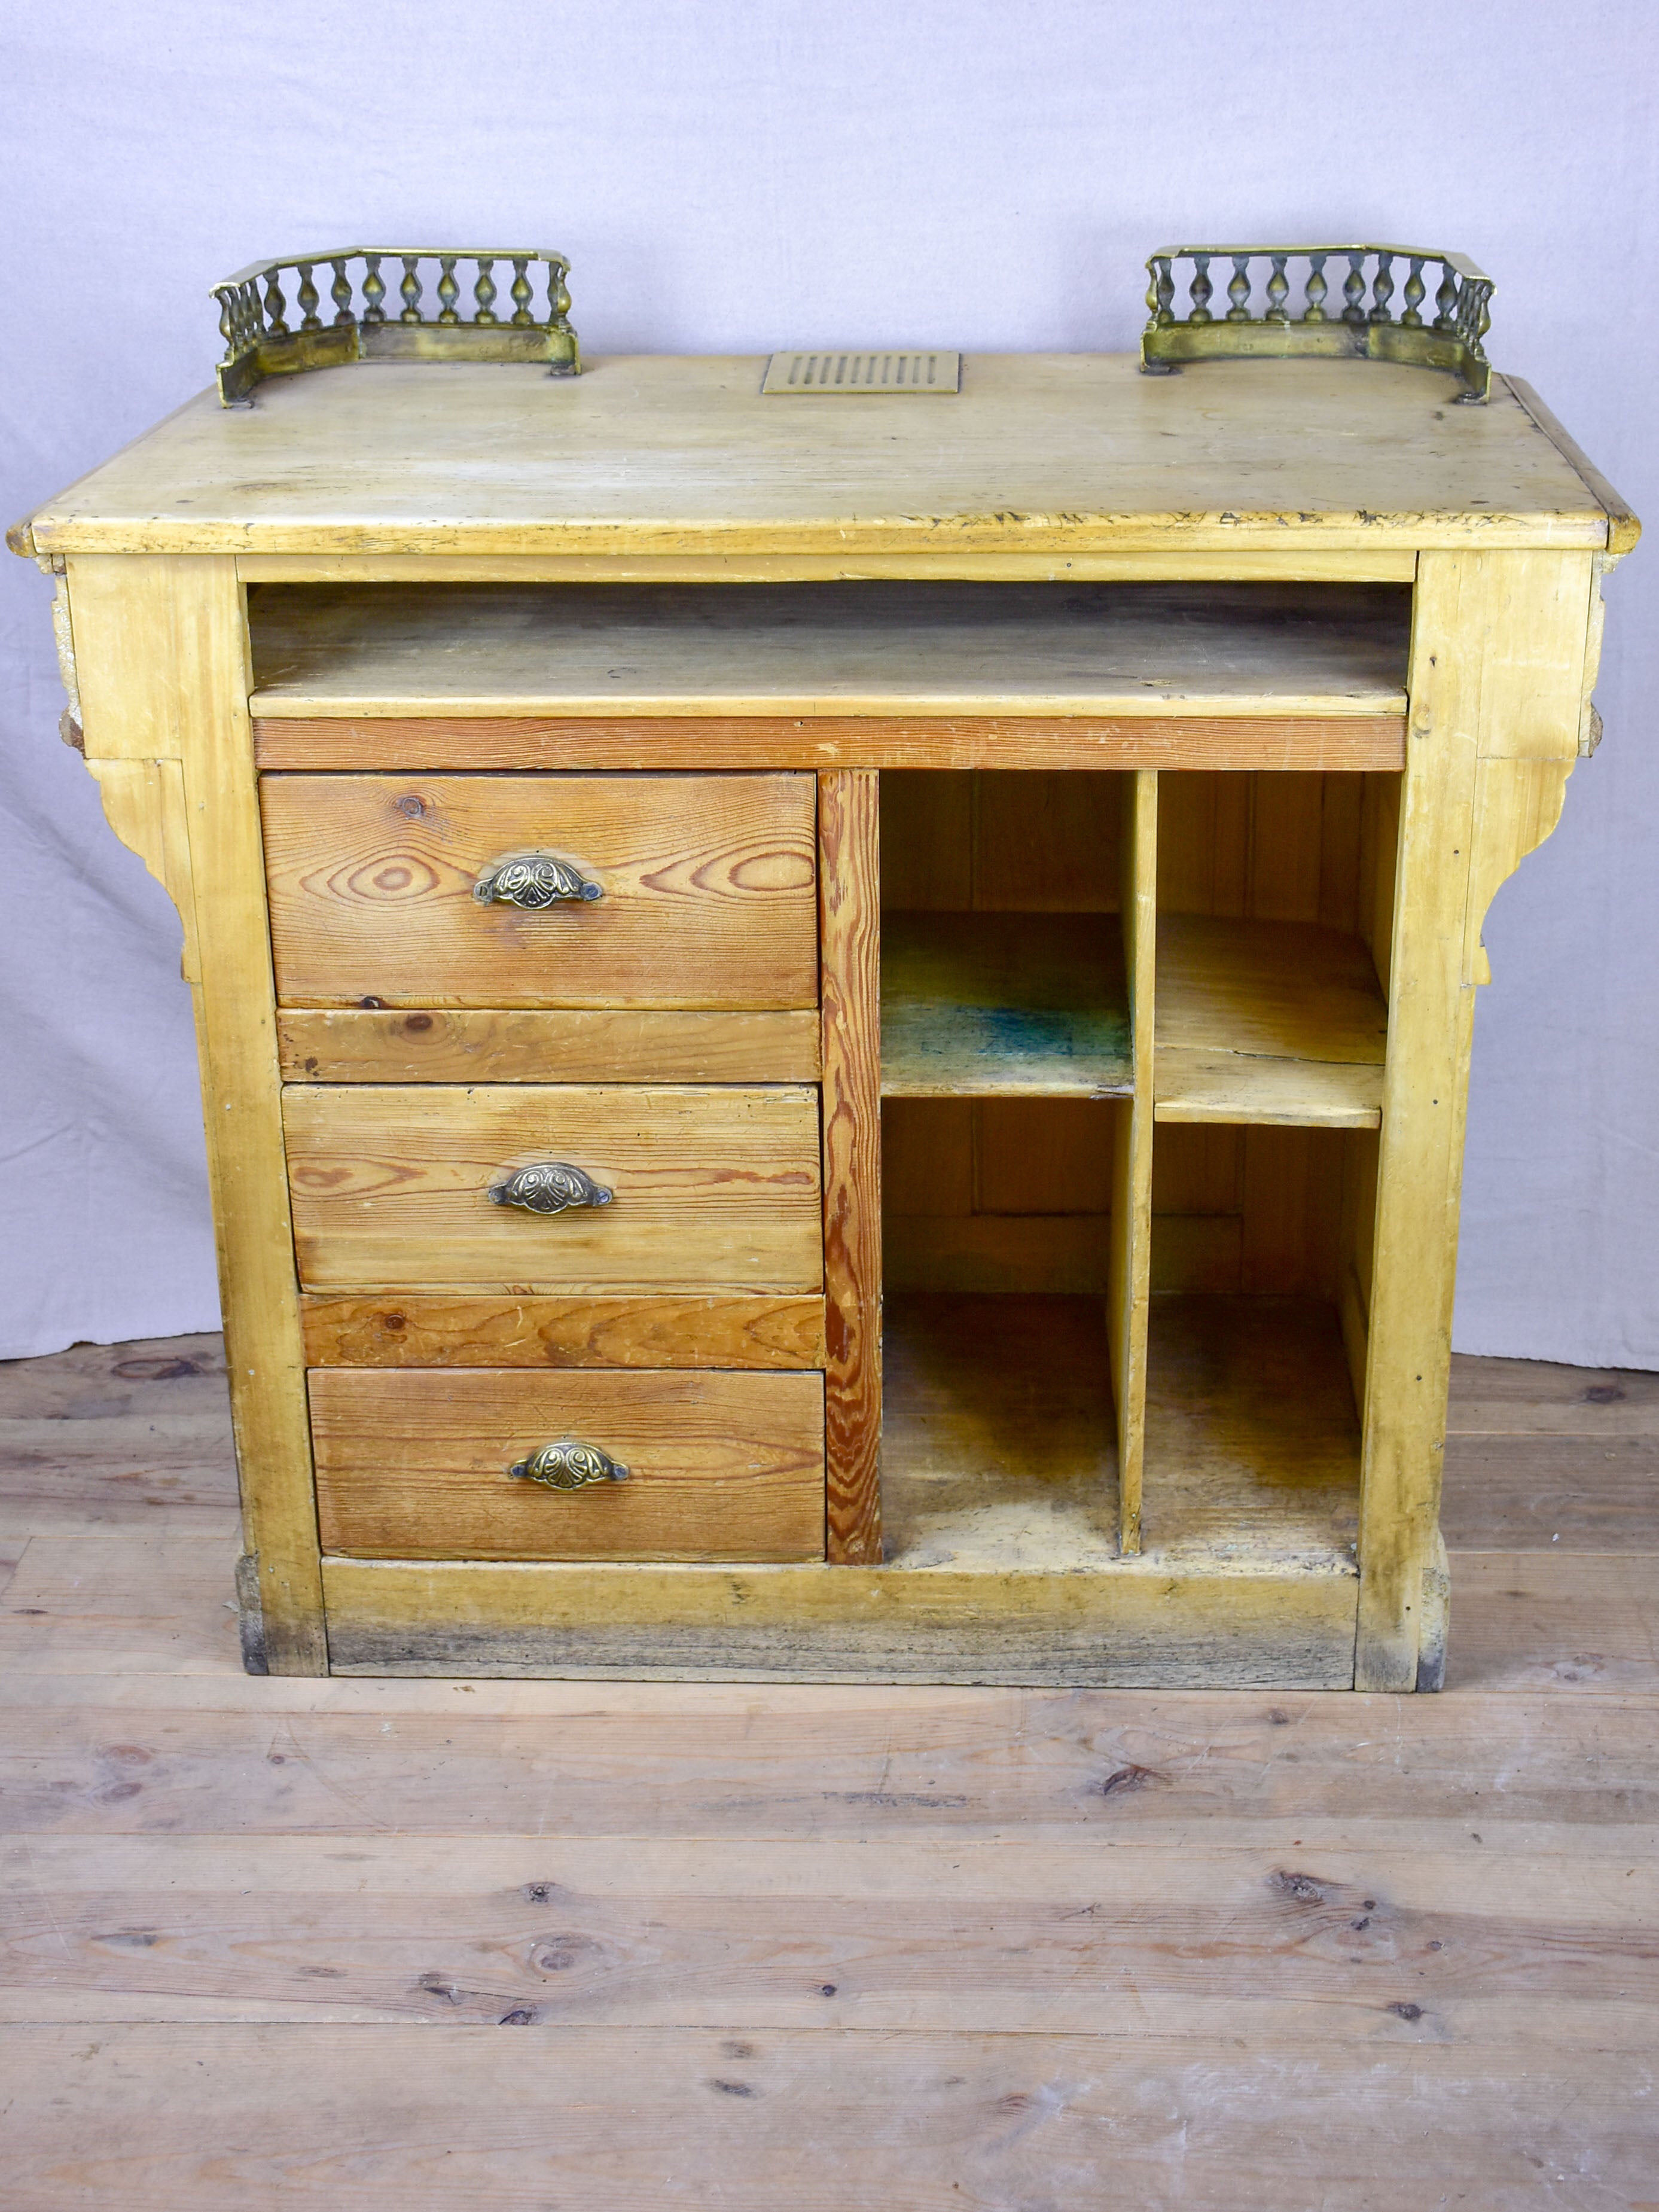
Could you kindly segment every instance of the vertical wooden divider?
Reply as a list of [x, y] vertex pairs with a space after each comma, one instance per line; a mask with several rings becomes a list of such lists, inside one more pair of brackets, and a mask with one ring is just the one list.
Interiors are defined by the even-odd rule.
[[1131, 1024], [1134, 1091], [1133, 1100], [1119, 1104], [1115, 1127], [1108, 1310], [1109, 1353], [1116, 1419], [1120, 1489], [1120, 1545], [1125, 1557], [1140, 1553], [1150, 1276], [1151, 1207], [1154, 1115], [1153, 1036], [1157, 908], [1158, 771], [1133, 771], [1121, 845], [1121, 922]]
[[822, 1121], [827, 1364], [825, 1378], [827, 1475], [826, 1556], [830, 1564], [873, 1565], [882, 1560], [879, 1454], [881, 1430], [881, 1263], [878, 775], [874, 771], [822, 772], [818, 777], [818, 851], [821, 959]]

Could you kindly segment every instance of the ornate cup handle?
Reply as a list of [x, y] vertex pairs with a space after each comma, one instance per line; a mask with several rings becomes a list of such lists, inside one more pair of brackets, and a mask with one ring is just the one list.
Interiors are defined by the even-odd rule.
[[568, 1492], [609, 1482], [622, 1482], [631, 1479], [629, 1467], [615, 1462], [601, 1448], [574, 1440], [568, 1439], [548, 1443], [507, 1469], [510, 1477], [534, 1481], [553, 1489]]
[[527, 1164], [488, 1190], [491, 1202], [548, 1215], [574, 1208], [601, 1208], [612, 1203], [614, 1194], [610, 1188], [598, 1184], [581, 1169], [565, 1163], [550, 1161]]
[[474, 884], [473, 896], [480, 903], [506, 905], [529, 910], [541, 909], [562, 902], [592, 902], [603, 896], [603, 886], [584, 877], [575, 866], [549, 854], [529, 852], [504, 856], [487, 867]]

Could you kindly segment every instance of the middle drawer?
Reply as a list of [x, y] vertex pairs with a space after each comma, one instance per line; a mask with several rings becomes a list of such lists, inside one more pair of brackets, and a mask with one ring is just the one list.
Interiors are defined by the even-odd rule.
[[300, 1279], [307, 1289], [455, 1286], [532, 1295], [580, 1289], [817, 1291], [823, 1279], [817, 1091], [807, 1086], [421, 1085], [286, 1087], [283, 1103]]

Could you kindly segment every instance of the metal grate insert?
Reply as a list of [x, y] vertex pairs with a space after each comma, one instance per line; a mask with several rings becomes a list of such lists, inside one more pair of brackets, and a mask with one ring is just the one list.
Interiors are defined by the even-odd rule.
[[962, 355], [957, 350], [866, 351], [827, 349], [778, 353], [770, 356], [760, 391], [768, 396], [954, 396], [960, 389]]

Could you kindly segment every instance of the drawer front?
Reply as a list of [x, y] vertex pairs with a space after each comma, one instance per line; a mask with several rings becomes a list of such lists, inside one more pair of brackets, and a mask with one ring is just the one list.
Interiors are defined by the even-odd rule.
[[[447, 1286], [539, 1295], [589, 1289], [818, 1291], [823, 1281], [817, 1092], [802, 1086], [524, 1085], [294, 1086], [283, 1094], [294, 1224], [301, 1279], [307, 1290]], [[585, 1202], [577, 1182], [574, 1201], [548, 1212], [492, 1199], [521, 1169], [553, 1163], [578, 1170], [600, 1203]], [[523, 1193], [556, 1205], [560, 1189]]]
[[[823, 1382], [818, 1374], [427, 1372], [327, 1370], [309, 1376], [320, 1532], [325, 1552], [404, 1559], [801, 1561], [823, 1558], [824, 1519]], [[511, 1472], [550, 1445], [587, 1445], [586, 1464], [565, 1454], [544, 1456], [548, 1481]], [[605, 1462], [627, 1468], [626, 1480], [605, 1479]], [[582, 1472], [599, 1476], [574, 1489], [557, 1486]]]
[[[288, 1005], [768, 1009], [817, 1005], [816, 779], [804, 775], [268, 775], [260, 779], [271, 938], [279, 1000]], [[567, 865], [562, 895], [540, 908], [478, 898], [475, 889], [501, 861], [520, 854], [549, 854]]]

